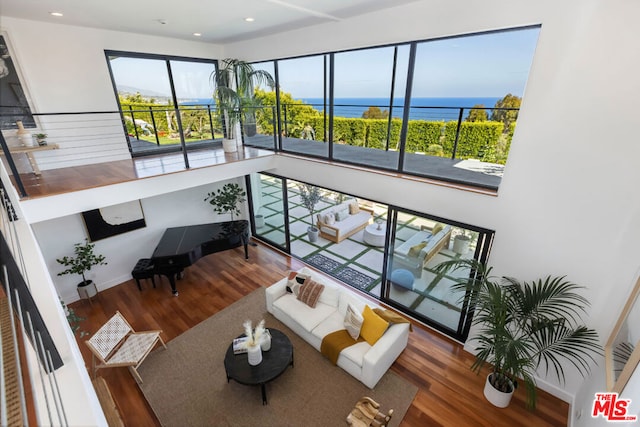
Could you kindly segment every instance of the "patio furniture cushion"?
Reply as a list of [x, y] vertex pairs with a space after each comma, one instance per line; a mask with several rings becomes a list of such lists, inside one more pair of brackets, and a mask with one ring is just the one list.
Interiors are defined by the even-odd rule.
[[413, 286], [415, 278], [413, 274], [409, 270], [403, 269], [395, 269], [391, 275], [390, 280], [393, 284], [409, 290], [413, 290]]

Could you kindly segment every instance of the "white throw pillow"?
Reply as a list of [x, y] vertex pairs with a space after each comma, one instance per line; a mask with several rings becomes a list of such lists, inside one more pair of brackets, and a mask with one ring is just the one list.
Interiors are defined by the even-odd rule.
[[344, 320], [344, 324], [345, 328], [351, 337], [355, 340], [357, 340], [360, 334], [360, 333], [364, 319], [362, 315], [352, 304], [348, 304], [347, 309], [346, 315]]

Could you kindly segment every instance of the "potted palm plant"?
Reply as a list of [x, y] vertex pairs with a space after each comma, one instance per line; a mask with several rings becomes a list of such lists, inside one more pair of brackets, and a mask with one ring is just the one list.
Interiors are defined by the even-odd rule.
[[77, 290], [80, 297], [84, 299], [94, 297], [97, 293], [97, 287], [93, 281], [85, 278], [85, 273], [91, 270], [92, 267], [98, 265], [106, 265], [105, 258], [103, 255], [95, 255], [94, 250], [95, 244], [89, 243], [87, 239], [83, 243], [76, 243], [74, 246], [74, 252], [75, 256], [65, 256], [55, 261], [69, 268], [57, 274], [60, 276], [70, 274], [80, 274], [83, 280], [77, 286]]
[[320, 201], [322, 196], [319, 188], [309, 184], [298, 184], [298, 188], [300, 192], [300, 196], [303, 206], [309, 210], [310, 214], [310, 225], [307, 230], [308, 238], [310, 242], [315, 242], [318, 238], [319, 231], [314, 222], [314, 214], [316, 205]]
[[234, 215], [240, 215], [240, 210], [238, 204], [245, 201], [246, 192], [237, 183], [228, 183], [221, 188], [216, 190], [215, 192], [210, 192], [204, 200], [209, 202], [213, 207], [214, 211], [219, 214], [230, 214], [232, 222], [234, 219]]
[[584, 376], [590, 372], [591, 363], [595, 363], [594, 356], [601, 352], [597, 331], [580, 324], [589, 302], [577, 292], [582, 288], [562, 277], [548, 277], [528, 283], [509, 277], [496, 278], [491, 276], [491, 268], [474, 259], [460, 259], [440, 263], [436, 268], [438, 273], [446, 273], [453, 270], [470, 271], [470, 278], [457, 278], [451, 290], [462, 292], [469, 298], [469, 303], [473, 310], [473, 324], [479, 326], [474, 340], [478, 343], [476, 358], [472, 368], [478, 374], [486, 362], [493, 365], [492, 371], [487, 377], [484, 394], [491, 403], [499, 407], [507, 407], [519, 380], [523, 382], [527, 391], [527, 403], [530, 408], [536, 408], [536, 388], [535, 375], [538, 368], [544, 366], [547, 372], [553, 371], [562, 383], [565, 379], [565, 362], [569, 362]]
[[264, 84], [274, 87], [274, 78], [266, 70], [257, 70], [249, 63], [236, 59], [228, 58], [221, 61], [216, 71], [212, 73], [211, 79], [215, 85], [214, 97], [223, 126], [224, 134], [223, 147], [226, 152], [233, 152], [237, 150], [237, 132], [239, 125], [243, 120], [243, 114], [245, 114], [244, 121], [250, 126], [255, 123], [255, 110], [258, 105], [254, 97], [255, 87]]

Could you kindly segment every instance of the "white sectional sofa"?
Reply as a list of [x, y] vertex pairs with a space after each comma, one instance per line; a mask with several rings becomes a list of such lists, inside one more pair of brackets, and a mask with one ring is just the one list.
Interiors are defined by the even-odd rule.
[[[344, 321], [349, 302], [361, 312], [367, 304], [372, 308], [379, 307], [360, 295], [321, 276], [308, 268], [303, 268], [299, 272], [310, 275], [314, 281], [324, 284], [325, 288], [314, 309], [299, 300], [286, 290], [288, 279], [284, 278], [266, 289], [266, 303], [268, 311], [316, 349], [320, 351], [323, 337], [332, 332], [345, 328]], [[410, 323], [392, 323], [379, 340], [372, 346], [365, 341], [357, 343], [343, 350], [337, 360], [337, 365], [370, 388], [374, 387], [407, 345], [410, 327]]]
[[[373, 216], [373, 209], [361, 206], [356, 199], [350, 199], [338, 205], [328, 208], [317, 214], [317, 225], [320, 231], [320, 236], [335, 243], [339, 243], [343, 240], [351, 236], [368, 225]], [[354, 213], [350, 209], [350, 205], [355, 206], [358, 212]], [[342, 216], [337, 214], [341, 212], [347, 212]]]

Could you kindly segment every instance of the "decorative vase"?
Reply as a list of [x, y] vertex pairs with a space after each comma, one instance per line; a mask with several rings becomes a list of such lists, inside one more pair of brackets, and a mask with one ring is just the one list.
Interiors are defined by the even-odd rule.
[[248, 345], [247, 348], [248, 361], [250, 365], [255, 366], [261, 363], [262, 359], [262, 353], [261, 346], [259, 345]]
[[492, 373], [487, 376], [485, 385], [484, 390], [484, 396], [489, 402], [495, 406], [500, 408], [504, 408], [508, 406], [510, 402], [514, 392], [514, 386], [511, 387], [511, 392], [506, 393], [498, 390], [491, 384], [490, 379], [494, 374]]
[[261, 342], [260, 346], [262, 351], [269, 351], [271, 347], [271, 336], [268, 329], [265, 329], [265, 330], [261, 338]]
[[24, 128], [23, 123], [22, 121], [16, 121], [16, 124], [18, 129], [16, 133], [21, 144], [21, 145], [26, 146], [31, 146], [33, 145], [33, 141], [31, 133]]

